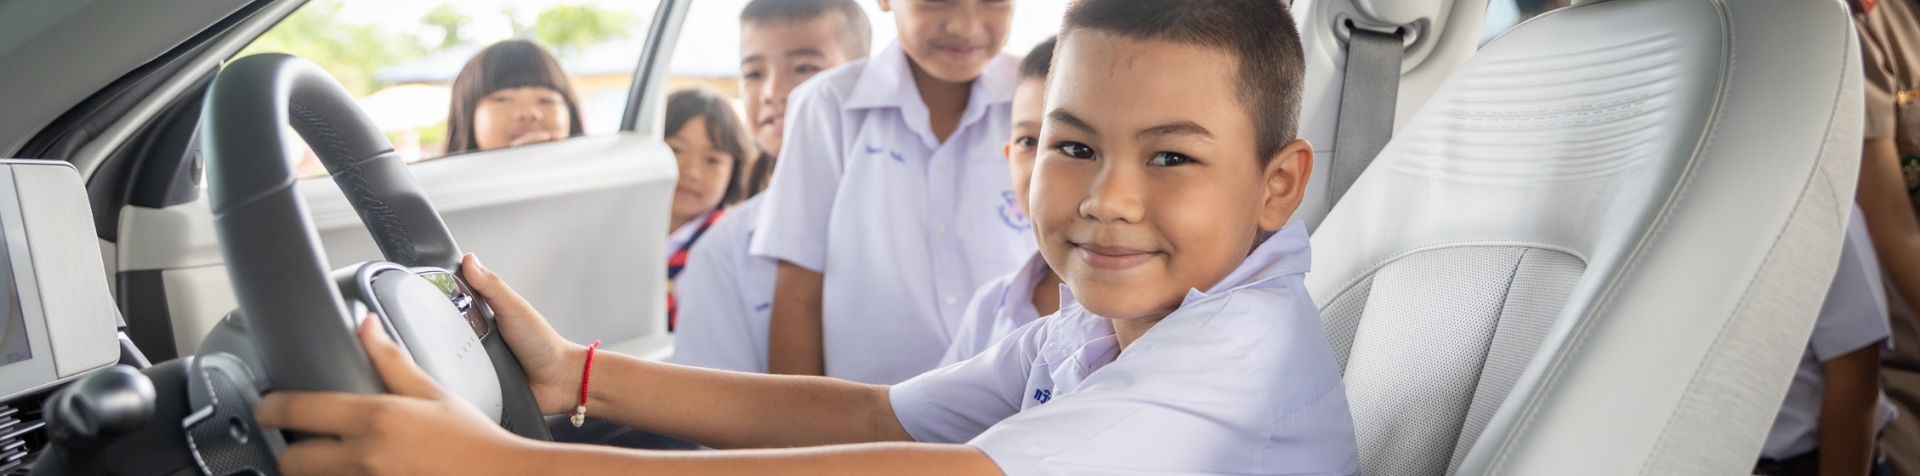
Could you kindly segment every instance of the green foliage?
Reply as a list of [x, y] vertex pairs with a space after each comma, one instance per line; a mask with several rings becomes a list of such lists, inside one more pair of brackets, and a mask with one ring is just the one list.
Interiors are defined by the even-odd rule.
[[413, 36], [383, 30], [375, 25], [362, 25], [343, 22], [337, 19], [341, 6], [338, 0], [314, 0], [289, 16], [238, 53], [235, 58], [262, 53], [283, 53], [298, 56], [314, 62], [339, 79], [344, 86], [357, 97], [368, 95], [380, 87], [374, 73], [380, 68], [418, 57], [427, 52]]
[[539, 13], [532, 29], [538, 39], [564, 54], [574, 52], [591, 45], [611, 38], [627, 36], [629, 30], [639, 24], [639, 20], [627, 12], [603, 9], [592, 5], [559, 5]]
[[450, 3], [444, 3], [437, 6], [419, 20], [422, 24], [439, 28], [443, 31], [443, 39], [437, 49], [443, 49], [461, 44], [465, 41], [461, 33], [461, 29], [472, 24], [474, 19], [462, 13]]

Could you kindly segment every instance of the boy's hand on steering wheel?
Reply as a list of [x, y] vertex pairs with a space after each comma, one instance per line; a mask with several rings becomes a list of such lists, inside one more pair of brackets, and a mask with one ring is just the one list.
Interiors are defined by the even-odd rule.
[[288, 446], [280, 459], [282, 473], [290, 475], [326, 474], [333, 475], [513, 474], [513, 465], [532, 460], [524, 456], [534, 445], [509, 433], [465, 401], [441, 388], [389, 338], [380, 322], [370, 316], [361, 324], [358, 335], [380, 377], [393, 395], [366, 395], [332, 392], [274, 392], [264, 397], [256, 411], [257, 423], [266, 427], [321, 434]]
[[578, 402], [580, 383], [586, 352], [586, 347], [568, 341], [554, 330], [543, 316], [524, 299], [510, 288], [500, 276], [483, 266], [475, 255], [467, 253], [462, 262], [462, 274], [471, 288], [487, 301], [502, 335], [523, 367], [542, 413], [549, 415], [570, 412]]

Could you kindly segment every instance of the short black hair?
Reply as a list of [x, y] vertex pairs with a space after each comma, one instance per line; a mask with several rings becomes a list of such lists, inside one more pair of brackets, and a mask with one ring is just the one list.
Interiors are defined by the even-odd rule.
[[1061, 34], [1064, 39], [1079, 30], [1095, 30], [1134, 40], [1174, 42], [1221, 49], [1236, 58], [1238, 95], [1256, 130], [1256, 150], [1263, 166], [1296, 137], [1300, 113], [1304, 63], [1300, 37], [1288, 8], [1281, 0], [1078, 0], [1066, 11]]
[[853, 0], [753, 0], [745, 6], [740, 15], [740, 22], [744, 25], [751, 22], [771, 20], [804, 21], [813, 19], [832, 12], [838, 12], [844, 23], [838, 32], [848, 60], [864, 58], [870, 54], [872, 38], [872, 29], [865, 11]]
[[745, 199], [749, 194], [746, 189], [744, 163], [753, 149], [748, 131], [728, 100], [704, 88], [693, 88], [672, 93], [668, 98], [665, 116], [665, 136], [674, 136], [694, 118], [706, 117], [707, 138], [718, 150], [728, 154], [732, 159], [732, 170], [720, 204], [725, 208]]
[[1037, 79], [1044, 80], [1049, 76], [1054, 52], [1059, 38], [1055, 36], [1047, 39], [1034, 47], [1022, 60], [1019, 67], [1018, 76], [1021, 80]]
[[477, 107], [482, 98], [501, 90], [523, 87], [543, 87], [557, 92], [564, 98], [570, 121], [569, 137], [584, 134], [579, 105], [568, 77], [557, 60], [540, 45], [526, 40], [505, 40], [486, 47], [468, 61], [451, 86], [453, 100], [450, 105], [445, 153], [449, 155], [479, 150], [474, 124]]

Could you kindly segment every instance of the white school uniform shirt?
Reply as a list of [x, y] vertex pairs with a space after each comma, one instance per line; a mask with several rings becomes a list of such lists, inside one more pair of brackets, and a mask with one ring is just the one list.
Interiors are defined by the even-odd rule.
[[944, 144], [936, 140], [904, 54], [897, 43], [872, 58], [850, 62], [810, 79], [791, 94], [783, 148], [750, 251], [823, 273], [823, 339], [826, 376], [867, 383], [893, 384], [937, 367], [972, 292], [989, 280], [1012, 270], [1035, 249], [1029, 223], [1015, 201], [1002, 148], [1010, 132], [1009, 102], [1018, 64], [1013, 57], [1000, 53], [974, 82], [961, 121]]
[[1038, 283], [1051, 269], [1037, 250], [1020, 269], [984, 284], [972, 297], [941, 364], [946, 365], [971, 358], [1021, 327], [1040, 318], [1039, 312], [1033, 305], [1033, 292]]
[[1302, 281], [1310, 263], [1305, 225], [1294, 222], [1257, 248], [1236, 270], [1209, 291], [1190, 290], [1181, 306], [1121, 352], [1110, 321], [1085, 310], [1063, 286], [1061, 312], [1023, 327], [974, 358], [938, 369], [890, 388], [890, 400], [898, 420], [917, 441], [963, 443], [981, 449], [1009, 476], [1089, 474], [1351, 475], [1360, 471], [1355, 436], [1342, 381], [1315, 307]]
[[[1839, 268], [1823, 303], [1812, 334], [1779, 413], [1765, 441], [1761, 457], [1778, 460], [1793, 458], [1817, 449], [1819, 416], [1825, 381], [1821, 363], [1870, 346], [1878, 346], [1883, 354], [1892, 350], [1886, 303], [1876, 256], [1865, 227], [1861, 211], [1856, 203], [1848, 226]], [[1883, 392], [1878, 399], [1876, 411], [1879, 427], [1883, 427], [1898, 414]]]
[[687, 265], [675, 283], [680, 317], [675, 337], [674, 363], [715, 369], [767, 373], [767, 337], [777, 266], [776, 260], [749, 255], [748, 248], [763, 201], [757, 196], [727, 211], [690, 250]]

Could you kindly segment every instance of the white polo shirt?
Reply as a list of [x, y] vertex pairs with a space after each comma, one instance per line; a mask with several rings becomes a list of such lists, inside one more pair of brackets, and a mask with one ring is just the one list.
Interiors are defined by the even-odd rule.
[[1021, 268], [983, 285], [973, 296], [956, 331], [941, 366], [972, 358], [1014, 331], [1041, 317], [1032, 303], [1034, 290], [1041, 278], [1052, 270], [1037, 250]]
[[675, 337], [674, 363], [715, 369], [762, 373], [767, 371], [766, 350], [771, 303], [777, 270], [777, 261], [749, 255], [748, 248], [763, 202], [762, 197], [755, 197], [731, 209], [703, 235], [690, 251], [687, 266], [675, 282], [680, 317]]
[[866, 383], [893, 384], [937, 367], [972, 293], [990, 279], [1014, 270], [1035, 248], [1029, 227], [1014, 198], [1002, 149], [1010, 130], [1009, 104], [1018, 62], [1004, 53], [992, 59], [972, 86], [970, 99], [957, 128], [943, 144], [935, 138], [903, 51], [895, 44], [872, 58], [851, 62], [812, 78], [791, 94], [782, 153], [750, 251], [824, 273], [823, 338], [826, 375]]
[[917, 441], [965, 443], [981, 449], [1009, 476], [1085, 474], [1358, 474], [1359, 466], [1354, 432], [1342, 381], [1313, 303], [1302, 281], [1309, 264], [1307, 233], [1301, 223], [1291, 224], [1255, 250], [1235, 271], [1209, 291], [1190, 290], [1181, 306], [1121, 352], [1110, 321], [1085, 311], [1063, 286], [1061, 312], [1023, 327], [974, 358], [927, 373], [890, 388], [891, 403], [900, 422]]
[[[1876, 255], [1865, 226], [1862, 213], [1856, 203], [1848, 226], [1839, 267], [1823, 303], [1810, 339], [1781, 408], [1763, 446], [1762, 458], [1782, 460], [1802, 455], [1818, 448], [1818, 423], [1825, 381], [1822, 363], [1869, 346], [1879, 346], [1882, 354], [1892, 350], [1887, 307]], [[1879, 426], [1883, 427], [1898, 414], [1883, 392], [1878, 399], [1876, 411]]]

